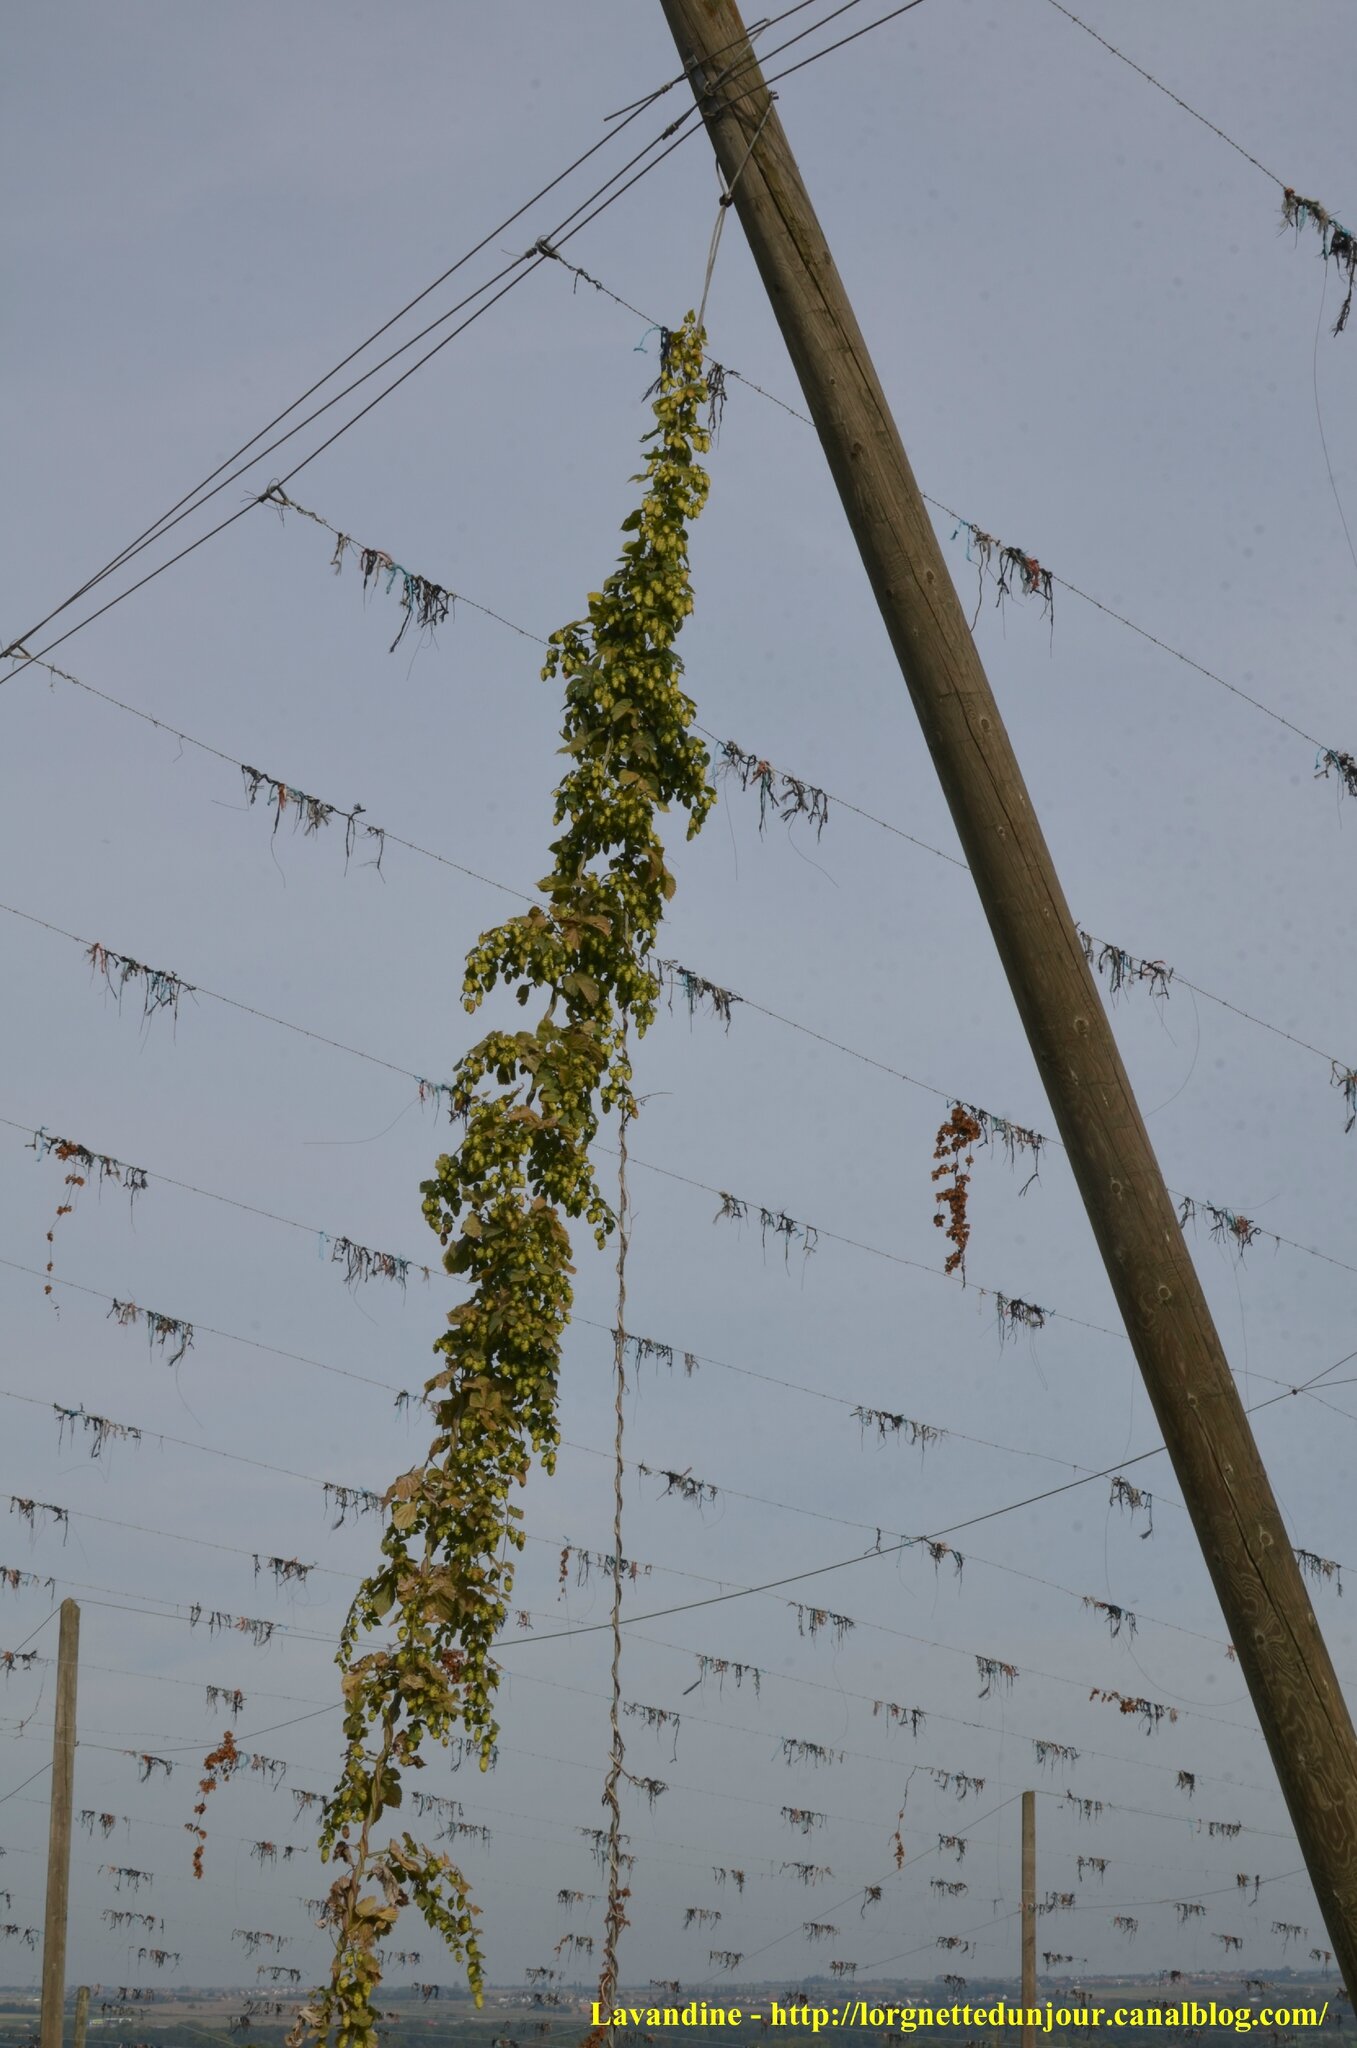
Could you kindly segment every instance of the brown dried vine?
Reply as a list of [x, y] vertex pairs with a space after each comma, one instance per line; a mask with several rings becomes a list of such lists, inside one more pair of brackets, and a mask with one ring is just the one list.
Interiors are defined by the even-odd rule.
[[945, 1260], [944, 1273], [960, 1272], [964, 1286], [966, 1253], [971, 1231], [967, 1208], [969, 1182], [975, 1146], [984, 1137], [980, 1122], [963, 1104], [955, 1103], [936, 1135], [933, 1157], [936, 1162], [930, 1178], [935, 1183], [944, 1182], [948, 1185], [936, 1188], [934, 1226], [943, 1230], [954, 1248]]

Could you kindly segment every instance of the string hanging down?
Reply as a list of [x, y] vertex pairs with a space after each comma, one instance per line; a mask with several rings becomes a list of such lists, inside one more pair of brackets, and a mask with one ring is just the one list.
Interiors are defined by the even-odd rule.
[[706, 307], [727, 211], [733, 203], [735, 187], [753, 152], [778, 96], [769, 92], [767, 106], [739, 164], [727, 183], [717, 160], [716, 167], [722, 188], [712, 235], [697, 318], [698, 330], [704, 329]]

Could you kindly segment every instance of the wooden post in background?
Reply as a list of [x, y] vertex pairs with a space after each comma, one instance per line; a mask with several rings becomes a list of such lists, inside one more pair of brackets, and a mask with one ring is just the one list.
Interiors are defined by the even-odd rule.
[[[1264, 1735], [1349, 1997], [1357, 2000], [1357, 1737], [1281, 1515], [996, 700], [885, 396], [734, 0], [660, 0], [679, 55], [797, 374], [964, 851]], [[908, 247], [910, 199], [900, 207], [900, 247]], [[901, 255], [901, 307], [908, 308], [907, 256]], [[825, 688], [842, 694], [848, 682], [835, 674]]]
[[1035, 2048], [1035, 2029], [1026, 2016], [1037, 2004], [1036, 1951], [1037, 1916], [1036, 1907], [1036, 1836], [1035, 1791], [1026, 1789], [1022, 1794], [1021, 1821], [1021, 2003], [1024, 2010], [1022, 2033], [1022, 2048]]
[[70, 1858], [73, 1813], [73, 1785], [76, 1732], [77, 1677], [80, 1608], [72, 1598], [61, 1603], [53, 1751], [41, 1997], [40, 2048], [62, 2048]]
[[90, 1998], [90, 1987], [86, 1985], [78, 1987], [75, 2014], [73, 2048], [85, 2048]]

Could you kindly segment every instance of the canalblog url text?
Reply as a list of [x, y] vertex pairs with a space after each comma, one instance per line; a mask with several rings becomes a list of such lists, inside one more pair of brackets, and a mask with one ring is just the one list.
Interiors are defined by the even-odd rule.
[[609, 2015], [599, 2003], [593, 2003], [593, 2024], [626, 2028], [681, 2029], [737, 2028], [747, 2023], [813, 2032], [836, 2029], [896, 2030], [903, 2034], [952, 2028], [1028, 2028], [1048, 2034], [1057, 2029], [1217, 2029], [1245, 2033], [1254, 2029], [1321, 2028], [1330, 2007], [1251, 2007], [1187, 2001], [1177, 2005], [1115, 2007], [1038, 2005], [1026, 2008], [1001, 2001], [986, 2005], [955, 2004], [941, 2007], [874, 2005], [860, 1998], [838, 2006], [786, 2005], [768, 2000], [766, 2010], [692, 2002], [684, 2007], [614, 2008]]

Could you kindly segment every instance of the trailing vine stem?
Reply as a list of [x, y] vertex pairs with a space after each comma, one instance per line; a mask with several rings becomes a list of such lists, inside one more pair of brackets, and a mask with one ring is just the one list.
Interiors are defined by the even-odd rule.
[[[619, 1118], [617, 1232], [617, 1311], [614, 1332], [614, 1472], [610, 1690], [610, 1752], [602, 1799], [608, 1815], [605, 1928], [598, 1997], [598, 2008], [611, 2016], [618, 1984], [618, 1950], [621, 1934], [628, 1922], [625, 1903], [629, 1890], [620, 1877], [621, 1817], [618, 1789], [625, 1767], [625, 1746], [621, 1728], [621, 1607], [625, 1564], [623, 1549], [626, 1304], [626, 1262], [631, 1234], [627, 1173], [627, 1117], [624, 1111]], [[612, 2019], [595, 2031], [590, 2040], [613, 2039]]]
[[685, 808], [692, 838], [716, 801], [674, 642], [692, 606], [686, 531], [706, 500], [702, 334], [691, 313], [677, 331], [664, 331], [638, 509], [625, 520], [621, 561], [580, 618], [551, 635], [542, 680], [564, 682], [563, 749], [570, 764], [555, 793], [553, 868], [539, 886], [544, 901], [480, 938], [467, 958], [462, 1002], [473, 1014], [502, 980], [525, 1005], [537, 990], [547, 1005], [534, 1030], [492, 1029], [464, 1055], [448, 1088], [464, 1140], [422, 1185], [424, 1215], [444, 1246], [443, 1265], [469, 1288], [434, 1347], [442, 1363], [425, 1388], [437, 1429], [426, 1458], [388, 1489], [381, 1566], [360, 1586], [339, 1639], [346, 1751], [338, 1785], [324, 1808], [320, 1854], [340, 1866], [324, 1911], [335, 1940], [330, 1980], [301, 2008], [289, 2044], [322, 2038], [340, 2048], [375, 2048], [381, 1944], [409, 1902], [464, 1966], [479, 2003], [484, 1975], [473, 1901], [463, 1872], [407, 1832], [379, 1847], [373, 1833], [429, 1744], [465, 1743], [488, 1769], [496, 1742], [494, 1640], [508, 1620], [523, 1518], [509, 1491], [526, 1483], [535, 1456], [554, 1470], [560, 1343], [572, 1309], [570, 1219], [584, 1218], [601, 1249], [617, 1223], [594, 1175], [589, 1152], [604, 1113], [635, 1117], [626, 1030], [642, 1035], [653, 1021], [661, 989], [649, 963], [665, 906], [675, 890], [655, 821], [673, 803]]

